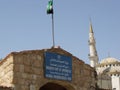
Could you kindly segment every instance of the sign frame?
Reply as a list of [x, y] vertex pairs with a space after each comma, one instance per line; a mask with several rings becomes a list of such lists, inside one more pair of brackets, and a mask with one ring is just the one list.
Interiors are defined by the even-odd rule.
[[44, 55], [44, 74], [46, 78], [54, 79], [59, 80], [72, 81], [72, 57], [70, 56], [68, 56], [52, 52], [45, 52]]

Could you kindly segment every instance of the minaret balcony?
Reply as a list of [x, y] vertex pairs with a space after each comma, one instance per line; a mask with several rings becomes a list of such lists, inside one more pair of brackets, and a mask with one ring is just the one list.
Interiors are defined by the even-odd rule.
[[99, 56], [97, 54], [93, 55], [88, 54], [89, 57], [94, 57]]

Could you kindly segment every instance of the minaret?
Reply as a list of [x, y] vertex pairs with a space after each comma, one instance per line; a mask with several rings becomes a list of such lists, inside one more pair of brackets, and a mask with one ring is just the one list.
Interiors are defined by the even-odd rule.
[[89, 44], [89, 47], [90, 51], [89, 58], [91, 67], [95, 67], [98, 63], [98, 57], [96, 49], [96, 44], [94, 36], [94, 33], [92, 27], [92, 23], [90, 21], [90, 27], [89, 38], [89, 42], [88, 40]]

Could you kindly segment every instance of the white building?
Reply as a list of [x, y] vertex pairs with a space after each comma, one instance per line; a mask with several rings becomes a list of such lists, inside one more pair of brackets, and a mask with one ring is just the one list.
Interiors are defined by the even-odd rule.
[[94, 37], [94, 33], [92, 28], [92, 24], [90, 22], [90, 26], [89, 39], [89, 45], [90, 51], [89, 58], [91, 67], [94, 67], [96, 70], [98, 76], [98, 80], [97, 85], [98, 83], [99, 88], [108, 89], [116, 90], [120, 90], [120, 61], [114, 58], [110, 57], [104, 59], [99, 62], [99, 61], [96, 48], [96, 43]]

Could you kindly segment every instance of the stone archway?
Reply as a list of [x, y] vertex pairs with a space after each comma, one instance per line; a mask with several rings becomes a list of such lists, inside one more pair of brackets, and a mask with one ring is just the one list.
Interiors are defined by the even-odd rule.
[[46, 84], [39, 89], [40, 90], [67, 90], [64, 86], [54, 83], [48, 83]]

